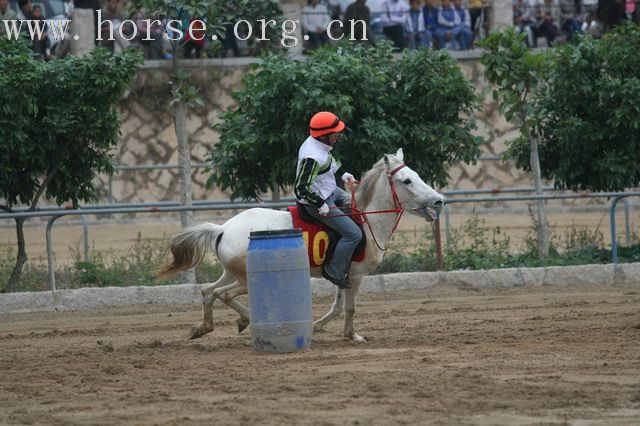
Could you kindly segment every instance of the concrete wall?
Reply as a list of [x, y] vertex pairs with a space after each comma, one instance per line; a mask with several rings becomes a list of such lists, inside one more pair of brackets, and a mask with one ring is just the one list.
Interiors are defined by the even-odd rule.
[[[176, 140], [170, 103], [168, 64], [163, 61], [149, 61], [138, 73], [128, 95], [120, 104], [122, 131], [117, 153], [117, 163], [127, 165], [154, 164], [177, 164]], [[233, 104], [232, 91], [240, 87], [242, 78], [248, 71], [251, 58], [190, 61], [192, 77], [205, 101], [205, 108], [190, 109], [187, 120], [187, 128], [192, 147], [192, 158], [195, 163], [205, 162], [207, 151], [218, 141], [218, 134], [209, 127], [218, 121], [218, 114]], [[155, 170], [151, 171], [122, 171], [113, 178], [112, 189], [114, 201], [123, 202], [134, 202], [178, 199], [178, 170]], [[513, 163], [502, 163], [498, 161], [481, 161], [474, 165], [460, 164], [451, 171], [452, 180], [448, 188], [481, 188], [503, 186], [527, 186], [531, 184], [530, 177], [514, 169]], [[479, 134], [485, 141], [483, 152], [488, 155], [498, 155], [505, 150], [504, 142], [515, 135], [516, 131], [498, 112], [498, 106], [487, 96], [483, 109], [476, 113]], [[459, 58], [458, 64], [479, 93], [485, 93], [487, 89], [477, 54], [467, 54]], [[194, 174], [194, 199], [227, 198], [228, 195], [216, 190], [207, 191], [204, 186], [207, 176], [196, 170]], [[101, 176], [98, 183], [100, 200], [106, 200], [108, 191], [108, 180], [106, 176]]]
[[[411, 289], [422, 289], [437, 286], [450, 286], [469, 289], [551, 286], [640, 285], [640, 263], [625, 264], [591, 265], [537, 268], [517, 268], [469, 271], [403, 273], [365, 276], [359, 292], [387, 292]], [[96, 288], [34, 292], [0, 294], [0, 314], [27, 312], [90, 309], [114, 306], [144, 304], [201, 304], [200, 285], [191, 284], [149, 287], [143, 286]], [[336, 289], [323, 279], [311, 278], [312, 293], [318, 295], [331, 295]]]

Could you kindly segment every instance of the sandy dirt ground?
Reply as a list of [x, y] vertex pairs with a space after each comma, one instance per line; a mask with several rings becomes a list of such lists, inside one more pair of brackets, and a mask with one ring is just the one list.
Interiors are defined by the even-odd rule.
[[[236, 334], [235, 313], [216, 304], [215, 310], [216, 330], [198, 341], [185, 340], [190, 326], [200, 320], [199, 306], [139, 306], [95, 311], [0, 315], [0, 424], [201, 425], [390, 425], [403, 424], [556, 425], [640, 425], [640, 285], [633, 286], [551, 287], [509, 289], [476, 289], [448, 287], [361, 296], [356, 319], [357, 330], [370, 342], [356, 345], [341, 338], [342, 320], [331, 323], [325, 332], [315, 334], [311, 350], [290, 354], [264, 354], [252, 350], [248, 333]], [[316, 299], [314, 313], [319, 316], [329, 307], [330, 298]]]
[[[180, 230], [179, 220], [162, 220], [142, 217], [133, 222], [126, 223], [111, 221], [91, 221], [89, 231], [90, 249], [99, 251], [104, 254], [123, 255], [134, 246], [139, 235], [143, 240], [164, 240]], [[496, 213], [478, 215], [482, 221], [481, 226], [487, 229], [487, 238], [490, 239], [495, 228], [500, 227], [501, 233], [497, 238], [510, 237], [510, 247], [514, 250], [521, 249], [525, 238], [531, 227], [531, 220], [527, 212], [502, 214]], [[571, 228], [593, 231], [597, 229], [602, 233], [604, 244], [609, 244], [609, 220], [607, 212], [583, 212], [577, 213], [559, 212], [548, 214], [553, 233], [561, 238]], [[77, 253], [82, 253], [82, 226], [80, 221], [61, 218], [56, 222], [52, 233], [56, 263], [60, 265], [68, 265], [73, 263]], [[400, 223], [399, 231], [394, 237], [392, 247], [401, 245], [412, 250], [420, 244], [430, 245], [429, 241], [423, 240], [424, 231], [428, 225], [424, 220], [407, 214]], [[31, 261], [46, 263], [45, 222], [24, 228], [28, 255]], [[0, 229], [0, 250], [16, 246], [15, 229], [6, 221]], [[450, 214], [451, 229], [460, 228], [472, 215], [468, 213], [460, 213]], [[640, 226], [640, 211], [632, 210], [630, 216], [632, 228], [637, 234]], [[198, 216], [195, 221], [211, 221], [222, 224], [228, 216]], [[619, 235], [623, 243], [624, 225], [624, 217], [621, 208], [617, 217]], [[445, 240], [444, 221], [442, 227], [443, 242]]]

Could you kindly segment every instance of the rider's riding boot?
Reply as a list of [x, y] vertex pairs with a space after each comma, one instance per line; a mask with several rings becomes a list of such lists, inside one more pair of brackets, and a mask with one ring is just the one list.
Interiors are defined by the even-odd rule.
[[351, 285], [349, 281], [348, 280], [348, 276], [342, 279], [337, 279], [329, 275], [325, 270], [325, 265], [322, 265], [321, 270], [322, 276], [326, 279], [331, 282], [339, 288], [342, 289], [350, 289]]

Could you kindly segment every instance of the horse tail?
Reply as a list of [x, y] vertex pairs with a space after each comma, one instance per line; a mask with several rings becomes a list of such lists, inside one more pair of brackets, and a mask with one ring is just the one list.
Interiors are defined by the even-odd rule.
[[171, 240], [170, 247], [173, 259], [172, 261], [167, 261], [160, 269], [157, 274], [159, 278], [165, 278], [193, 267], [200, 263], [208, 250], [216, 239], [222, 235], [223, 231], [223, 226], [207, 222], [189, 227], [179, 233]]

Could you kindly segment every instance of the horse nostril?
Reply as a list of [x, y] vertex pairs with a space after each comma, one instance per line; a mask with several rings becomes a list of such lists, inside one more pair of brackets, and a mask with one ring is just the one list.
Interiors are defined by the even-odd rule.
[[444, 200], [439, 200], [435, 202], [434, 203], [434, 207], [442, 207], [444, 204]]

